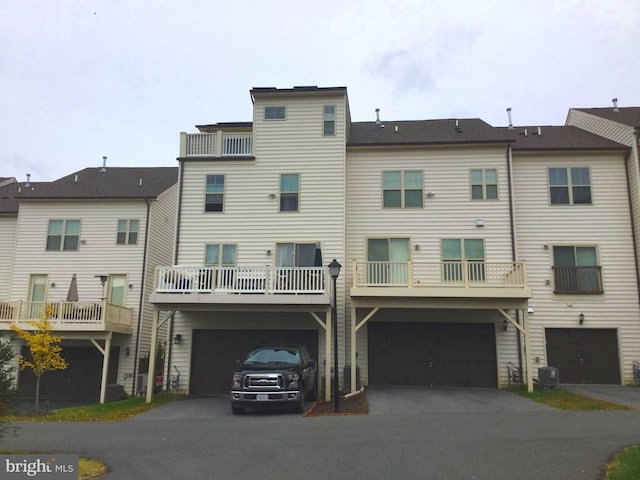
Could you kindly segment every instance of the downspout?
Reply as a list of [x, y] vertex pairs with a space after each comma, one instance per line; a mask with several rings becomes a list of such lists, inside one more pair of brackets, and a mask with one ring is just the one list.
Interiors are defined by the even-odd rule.
[[[513, 202], [512, 167], [512, 152], [511, 145], [508, 144], [506, 154], [508, 179], [509, 199], [510, 227], [511, 240], [512, 258], [513, 263], [517, 261], [516, 231], [515, 228], [515, 212]], [[521, 334], [518, 330], [517, 333], [518, 365], [521, 373], [523, 371], [522, 346]], [[520, 325], [520, 311], [516, 309], [516, 322]]]
[[144, 294], [146, 287], [146, 271], [148, 247], [150, 235], [149, 236], [150, 213], [150, 203], [148, 199], [146, 199], [147, 209], [145, 223], [145, 243], [144, 247], [141, 277], [141, 289], [139, 303], [139, 309], [136, 336], [136, 343], [134, 355], [134, 364], [132, 384], [133, 397], [136, 393], [135, 389], [136, 387], [139, 348], [140, 344], [140, 335], [144, 302]]
[[[640, 304], [640, 267], [638, 259], [638, 249], [635, 224], [634, 206], [632, 200], [631, 185], [629, 175], [630, 168], [636, 168], [637, 172], [637, 165], [629, 165], [629, 161], [636, 161], [632, 158], [632, 153], [630, 150], [625, 157], [626, 178], [628, 198], [629, 204], [630, 218], [632, 233], [634, 253], [636, 276], [636, 285], [638, 292], [639, 302]], [[640, 129], [636, 128], [634, 132], [636, 139], [636, 158], [640, 158]]]
[[[183, 179], [184, 175], [183, 160], [178, 157], [179, 167], [179, 176], [178, 203], [176, 223], [176, 230], [174, 252], [173, 264], [177, 266], [178, 258], [178, 248], [180, 241], [180, 224], [182, 204]], [[174, 326], [174, 315], [172, 314], [170, 318], [168, 339], [166, 351], [167, 357], [167, 369], [168, 377], [171, 370], [172, 351]], [[166, 392], [170, 390], [170, 382], [166, 380], [165, 385]]]

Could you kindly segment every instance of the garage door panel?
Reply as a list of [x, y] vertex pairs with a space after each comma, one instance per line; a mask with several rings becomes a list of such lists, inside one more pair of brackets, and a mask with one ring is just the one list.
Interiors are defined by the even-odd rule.
[[561, 383], [606, 384], [620, 384], [620, 374], [617, 331], [613, 329], [546, 329], [547, 361], [549, 366], [559, 369]]
[[389, 385], [479, 387], [497, 387], [495, 331], [493, 324], [390, 322], [380, 322], [370, 321], [368, 327], [369, 381], [370, 385]]
[[196, 395], [228, 394], [231, 386], [232, 376], [237, 366], [237, 360], [243, 359], [250, 350], [262, 344], [269, 344], [273, 343], [282, 344], [290, 343], [307, 345], [313, 358], [318, 359], [318, 332], [314, 330], [194, 330], [193, 336], [190, 384], [190, 393]]

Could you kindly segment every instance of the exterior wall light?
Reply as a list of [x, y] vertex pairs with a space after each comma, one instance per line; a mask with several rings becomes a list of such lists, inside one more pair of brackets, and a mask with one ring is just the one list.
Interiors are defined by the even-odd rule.
[[503, 321], [503, 330], [506, 331], [507, 331], [509, 322], [505, 319]]
[[584, 323], [585, 315], [582, 313], [580, 313], [579, 316], [579, 324], [582, 325]]
[[176, 334], [174, 337], [174, 344], [180, 344], [182, 341], [182, 335], [180, 334]]

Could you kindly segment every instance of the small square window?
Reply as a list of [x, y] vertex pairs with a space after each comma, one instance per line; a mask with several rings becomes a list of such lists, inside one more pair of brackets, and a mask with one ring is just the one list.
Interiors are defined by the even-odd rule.
[[264, 110], [264, 120], [285, 120], [285, 106], [267, 106]]

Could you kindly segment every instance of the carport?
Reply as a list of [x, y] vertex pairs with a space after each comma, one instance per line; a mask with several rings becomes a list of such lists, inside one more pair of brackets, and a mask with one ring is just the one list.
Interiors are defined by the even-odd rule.
[[[511, 289], [474, 288], [441, 289], [437, 293], [436, 289], [408, 288], [381, 288], [353, 287], [351, 291], [351, 347], [350, 351], [351, 379], [350, 385], [356, 385], [357, 377], [357, 333], [383, 309], [421, 309], [492, 310], [496, 311], [523, 336], [525, 357], [523, 367], [526, 371], [526, 381], [529, 392], [533, 392], [533, 379], [529, 358], [529, 335], [528, 300], [531, 291], [527, 288]], [[430, 296], [436, 292], [439, 296]]]

